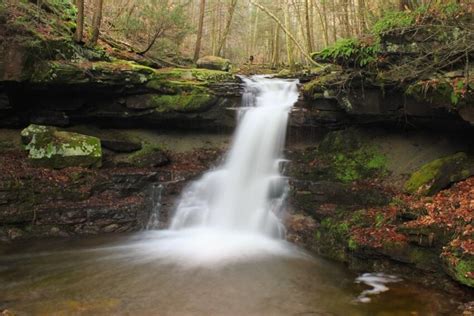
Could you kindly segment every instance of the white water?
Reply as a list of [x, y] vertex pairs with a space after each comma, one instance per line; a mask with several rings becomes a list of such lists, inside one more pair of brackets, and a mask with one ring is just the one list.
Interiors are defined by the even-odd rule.
[[277, 216], [284, 191], [285, 181], [280, 175], [281, 157], [285, 139], [288, 116], [289, 111], [298, 98], [297, 82], [272, 79], [261, 77], [255, 77], [251, 79], [245, 79], [246, 91], [244, 98], [244, 105], [233, 143], [224, 163], [217, 169], [206, 173], [201, 179], [190, 186], [182, 195], [176, 214], [171, 223], [171, 229], [195, 228], [199, 227], [259, 234], [278, 237], [282, 237], [282, 227]]
[[399, 282], [402, 280], [395, 276], [389, 275], [382, 273], [364, 273], [356, 279], [355, 283], [363, 283], [373, 288], [365, 290], [357, 297], [357, 301], [363, 303], [369, 303], [371, 300], [370, 296], [379, 294], [388, 291], [389, 289], [385, 284]]
[[294, 255], [295, 253], [287, 243], [282, 240], [284, 229], [279, 218], [285, 198], [287, 180], [280, 173], [289, 111], [298, 98], [297, 81], [279, 80], [259, 76], [244, 80], [246, 87], [237, 129], [230, 149], [222, 165], [214, 170], [209, 171], [199, 180], [193, 183], [183, 192], [168, 231], [156, 232], [160, 237], [154, 242], [147, 241], [140, 244], [145, 251], [154, 252], [156, 256], [187, 265], [206, 265], [272, 255]]

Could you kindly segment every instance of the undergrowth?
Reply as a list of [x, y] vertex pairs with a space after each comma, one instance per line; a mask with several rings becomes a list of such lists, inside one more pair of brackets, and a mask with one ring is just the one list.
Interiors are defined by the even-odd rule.
[[378, 60], [381, 49], [381, 42], [384, 35], [390, 32], [402, 32], [420, 25], [427, 24], [427, 20], [431, 22], [436, 21], [441, 22], [445, 20], [455, 18], [461, 16], [465, 13], [462, 6], [454, 2], [437, 4], [430, 7], [426, 6], [421, 6], [413, 11], [387, 11], [382, 18], [376, 21], [364, 39], [350, 38], [341, 39], [329, 46], [318, 52], [314, 53], [312, 57], [316, 60], [324, 62], [336, 63], [344, 65], [363, 68], [374, 65]]

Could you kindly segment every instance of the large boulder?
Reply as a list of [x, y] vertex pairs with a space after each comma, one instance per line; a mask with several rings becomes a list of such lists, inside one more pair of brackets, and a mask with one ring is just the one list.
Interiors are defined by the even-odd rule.
[[230, 71], [231, 69], [231, 64], [230, 60], [215, 56], [205, 56], [198, 59], [198, 60], [196, 64], [198, 68], [210, 69], [213, 70]]
[[28, 157], [31, 162], [38, 166], [40, 166], [58, 169], [75, 166], [88, 167], [100, 167], [102, 159], [102, 152], [100, 140], [95, 137], [70, 132], [60, 131], [53, 127], [32, 124], [21, 132], [22, 141], [29, 153]]
[[432, 161], [424, 165], [418, 170], [412, 174], [405, 184], [404, 189], [409, 193], [418, 193], [422, 195], [433, 195], [449, 186], [451, 184], [465, 179], [473, 175], [474, 175], [474, 165], [471, 160], [466, 154], [461, 152], [450, 156], [440, 158]]

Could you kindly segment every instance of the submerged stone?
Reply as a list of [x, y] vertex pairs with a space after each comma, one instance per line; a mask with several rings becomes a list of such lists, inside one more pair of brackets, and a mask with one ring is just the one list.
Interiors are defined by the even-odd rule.
[[58, 169], [75, 166], [87, 167], [100, 166], [102, 158], [102, 152], [100, 140], [95, 137], [70, 132], [60, 131], [53, 127], [32, 124], [21, 132], [22, 141], [29, 153], [28, 157], [31, 162], [38, 166], [40, 166]]

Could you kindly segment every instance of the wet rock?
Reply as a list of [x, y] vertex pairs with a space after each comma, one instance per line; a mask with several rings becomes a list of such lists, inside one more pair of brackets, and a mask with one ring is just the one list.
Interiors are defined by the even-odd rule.
[[105, 148], [113, 151], [119, 153], [129, 153], [137, 151], [142, 149], [142, 143], [127, 140], [119, 139], [101, 139], [101, 145]]
[[160, 146], [149, 144], [144, 144], [141, 150], [135, 152], [124, 157], [117, 157], [113, 159], [113, 163], [118, 166], [125, 167], [141, 167], [139, 168], [148, 167], [156, 167], [163, 166], [171, 162], [168, 156]]
[[321, 219], [329, 215], [327, 208], [319, 207], [324, 204], [332, 204], [336, 206], [331, 210], [334, 212], [337, 206], [342, 207], [350, 207], [384, 205], [388, 203], [390, 199], [387, 195], [374, 188], [362, 188], [356, 189], [349, 185], [341, 183], [329, 181], [309, 181], [290, 179], [290, 201], [293, 205], [318, 219]]
[[474, 166], [471, 159], [464, 153], [457, 153], [457, 154], [437, 159], [430, 162], [424, 165], [417, 171], [412, 174], [404, 186], [405, 190], [410, 193], [416, 193], [424, 195], [433, 195], [451, 184], [465, 179], [473, 175], [474, 175]]
[[3, 112], [1, 111], [11, 110], [11, 107], [9, 101], [8, 95], [4, 93], [3, 92], [2, 94], [0, 90], [0, 114]]
[[29, 159], [34, 165], [58, 169], [75, 166], [90, 167], [94, 166], [97, 167], [101, 165], [102, 157], [102, 152], [99, 138], [70, 132], [59, 131], [54, 128], [46, 126], [33, 124], [25, 128], [21, 133], [22, 141], [25, 145], [25, 149], [29, 152]]
[[312, 243], [314, 239], [314, 232], [318, 225], [315, 220], [311, 217], [306, 215], [300, 214], [290, 214], [285, 220], [285, 226], [287, 230], [286, 238], [287, 240], [303, 247], [309, 248]]
[[215, 56], [206, 56], [199, 58], [196, 64], [198, 68], [202, 68], [215, 70], [228, 71], [230, 70], [232, 65], [231, 66], [230, 60]]
[[11, 228], [7, 230], [7, 233], [10, 240], [14, 240], [22, 238], [25, 232], [20, 229], [16, 228]]
[[441, 256], [443, 264], [443, 268], [447, 274], [457, 281], [474, 289], [474, 255], [471, 250], [465, 248], [463, 245], [465, 242], [468, 246], [472, 241], [473, 236], [472, 235], [457, 238], [450, 242], [443, 250]]
[[30, 121], [32, 124], [43, 125], [49, 125], [62, 127], [70, 125], [69, 117], [64, 112], [54, 111], [43, 110], [41, 111], [36, 111], [30, 115]]
[[101, 230], [106, 233], [110, 233], [116, 231], [119, 227], [119, 225], [117, 224], [111, 224], [106, 226]]

